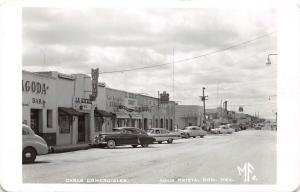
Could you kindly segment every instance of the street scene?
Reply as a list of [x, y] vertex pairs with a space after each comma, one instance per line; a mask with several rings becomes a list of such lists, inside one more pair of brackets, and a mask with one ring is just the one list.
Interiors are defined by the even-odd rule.
[[277, 172], [277, 54], [277, 10], [272, 8], [257, 10], [186, 8], [182, 9], [168, 8], [131, 9], [111, 8], [78, 8], [24, 7], [22, 11], [23, 54], [22, 61], [22, 154], [23, 183], [100, 184], [276, 184]]
[[[147, 148], [138, 147], [137, 149], [128, 146], [124, 146], [113, 149], [105, 149], [93, 148], [86, 150], [71, 152], [51, 154], [40, 156], [36, 159], [36, 163], [23, 165], [23, 182], [30, 183], [93, 183], [99, 184], [114, 183], [137, 184], [135, 183], [148, 184], [214, 184], [218, 183], [223, 184], [260, 184], [267, 183], [272, 184], [276, 183], [276, 132], [268, 130], [248, 130], [226, 135], [212, 135], [202, 138], [180, 139], [171, 144], [164, 143], [151, 145]], [[247, 162], [254, 167], [251, 171], [249, 180], [245, 180], [246, 171], [239, 174], [238, 167], [242, 169]]]

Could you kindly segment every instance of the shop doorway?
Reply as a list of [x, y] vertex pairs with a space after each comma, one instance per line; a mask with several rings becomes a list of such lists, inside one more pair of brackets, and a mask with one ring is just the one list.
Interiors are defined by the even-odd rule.
[[31, 119], [30, 122], [31, 129], [35, 132], [35, 134], [39, 135], [41, 133], [42, 127], [41, 128], [42, 124], [42, 110], [40, 109], [31, 109], [30, 114]]
[[145, 131], [148, 127], [147, 126], [147, 118], [144, 118], [144, 129]]
[[85, 142], [85, 120], [84, 116], [78, 116], [78, 142]]
[[163, 119], [161, 119], [160, 122], [160, 128], [163, 128]]

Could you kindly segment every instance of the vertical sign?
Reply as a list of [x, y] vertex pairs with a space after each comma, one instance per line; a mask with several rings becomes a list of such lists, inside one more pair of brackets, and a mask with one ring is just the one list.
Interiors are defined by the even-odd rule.
[[239, 110], [238, 108], [239, 112], [243, 112], [243, 107], [241, 106], [239, 106]]
[[92, 94], [90, 95], [90, 99], [91, 101], [95, 101], [97, 97], [97, 92], [98, 82], [99, 72], [99, 68], [95, 68], [97, 69], [93, 69], [91, 70], [92, 80]]

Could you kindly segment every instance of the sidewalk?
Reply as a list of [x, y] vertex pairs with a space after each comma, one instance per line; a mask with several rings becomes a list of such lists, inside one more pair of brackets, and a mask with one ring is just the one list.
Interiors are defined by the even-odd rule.
[[50, 152], [48, 153], [59, 153], [75, 151], [80, 150], [85, 150], [90, 148], [92, 147], [88, 144], [90, 143], [84, 143], [82, 144], [77, 144], [67, 145], [51, 146], [50, 148]]

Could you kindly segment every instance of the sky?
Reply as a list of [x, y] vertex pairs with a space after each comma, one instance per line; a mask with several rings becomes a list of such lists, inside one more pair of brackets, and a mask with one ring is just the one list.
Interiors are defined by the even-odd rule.
[[276, 86], [277, 82], [277, 55], [270, 56], [271, 65], [266, 65], [267, 55], [277, 53], [277, 9], [211, 9], [205, 8], [187, 9], [155, 8], [139, 9], [85, 8], [23, 8], [23, 22], [22, 26], [23, 34], [23, 69], [30, 71], [57, 71], [68, 74], [79, 73], [90, 74], [92, 68], [100, 68], [99, 81], [106, 83], [107, 87], [150, 95], [156, 97], [158, 92], [167, 91], [172, 99], [182, 105], [203, 105], [199, 97], [202, 93], [202, 87], [206, 88], [205, 93], [208, 97], [206, 108], [215, 108], [227, 99], [229, 110], [237, 111], [239, 106], [243, 107], [245, 113], [266, 118], [275, 118], [277, 94]]

